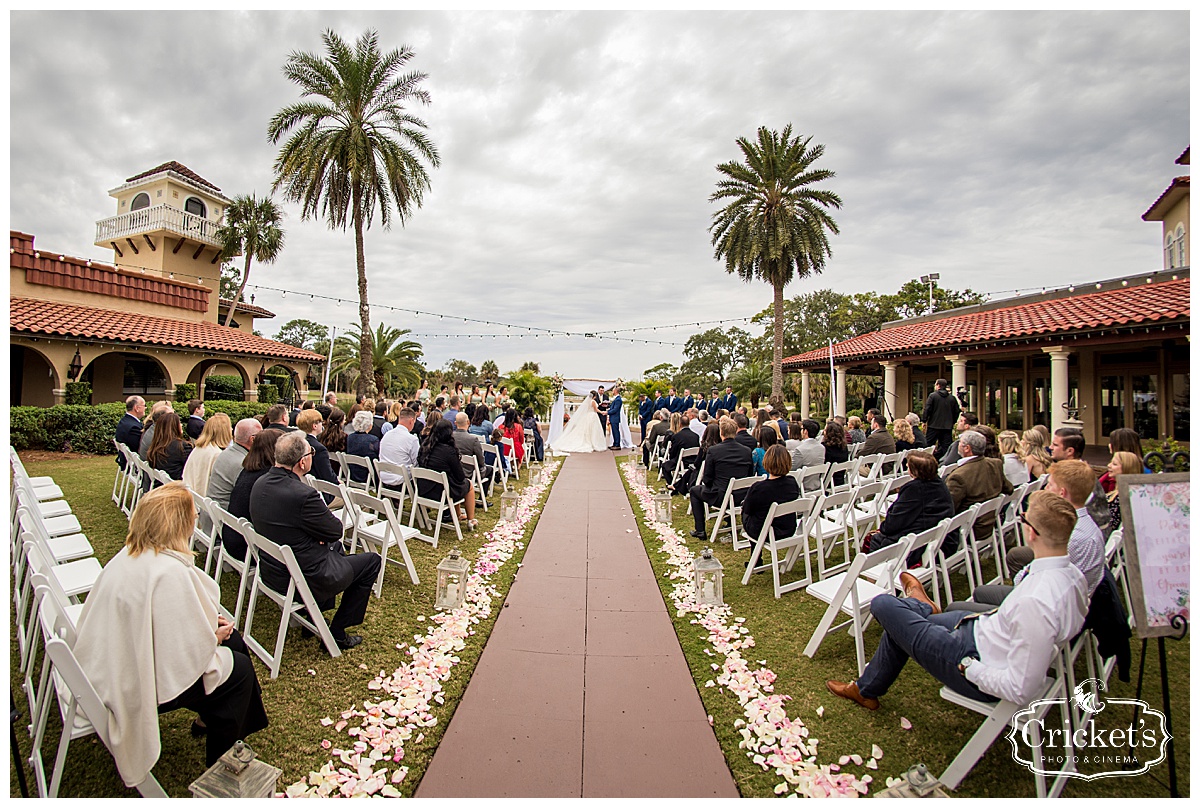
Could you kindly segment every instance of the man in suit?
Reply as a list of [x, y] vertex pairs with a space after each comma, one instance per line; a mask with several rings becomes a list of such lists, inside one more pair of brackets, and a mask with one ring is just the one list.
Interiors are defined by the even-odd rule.
[[729, 411], [731, 414], [734, 413], [738, 404], [738, 398], [733, 392], [731, 387], [727, 385], [724, 400], [723, 408]]
[[188, 405], [189, 417], [185, 426], [185, 432], [193, 441], [197, 440], [203, 430], [205, 423], [205, 412], [203, 402], [197, 399], [188, 400]]
[[[954, 502], [956, 515], [976, 504], [990, 500], [1001, 494], [1011, 494], [1014, 487], [1004, 474], [1002, 459], [984, 457], [986, 439], [982, 433], [971, 430], [960, 435], [958, 448], [961, 457], [956, 468], [944, 478]], [[994, 524], [994, 514], [981, 518], [977, 524], [976, 535], [985, 536]], [[951, 554], [959, 548], [959, 536], [947, 536], [943, 544], [944, 553]]]
[[288, 421], [289, 417], [289, 410], [284, 404], [275, 404], [270, 407], [267, 412], [267, 422], [266, 429], [275, 429], [284, 432], [292, 432], [295, 428], [289, 425]]
[[[138, 453], [142, 432], [142, 418], [144, 417], [146, 408], [145, 401], [142, 397], [135, 395], [126, 399], [126, 412], [118, 423], [115, 433], [115, 439], [118, 443], [123, 444], [134, 453]], [[117, 454], [117, 463], [123, 470], [126, 466], [123, 455]]]
[[640, 431], [640, 437], [644, 439], [647, 433], [648, 424], [651, 418], [654, 409], [653, 402], [646, 394], [640, 394], [638, 398], [638, 408]]
[[233, 441], [217, 457], [213, 464], [205, 494], [223, 508], [227, 510], [229, 506], [229, 500], [236, 481], [242, 470], [243, 463], [254, 440], [263, 428], [260, 422], [252, 417], [238, 421], [233, 430]]
[[685, 388], [683, 392], [682, 401], [680, 412], [685, 412], [695, 406], [695, 401], [691, 393], [690, 389]]
[[[487, 467], [482, 444], [475, 435], [469, 433], [470, 420], [465, 412], [460, 412], [456, 417], [456, 428], [453, 434], [453, 438], [460, 457], [471, 456], [475, 457], [480, 473], [481, 481], [486, 492], [491, 478], [482, 474]], [[468, 474], [468, 479], [473, 482], [473, 478]], [[383, 455], [381, 443], [381, 457]]]
[[[1085, 438], [1080, 428], [1064, 427], [1054, 431], [1049, 449], [1052, 459], [1056, 462], [1063, 460], [1082, 460], [1086, 444]], [[1101, 530], [1106, 539], [1112, 531], [1105, 493], [1097, 480], [1094, 486], [1092, 494], [1086, 501], [1087, 510], [1092, 519]]]
[[608, 410], [610, 398], [603, 385], [600, 385], [597, 389], [597, 414], [601, 424], [602, 433], [606, 430], [609, 421]]
[[750, 450], [751, 452], [758, 447], [758, 443], [752, 434], [749, 433], [749, 418], [743, 413], [737, 413], [730, 416], [736, 425], [736, 429], [735, 440]]
[[669, 410], [669, 403], [667, 398], [662, 394], [660, 390], [654, 390], [654, 403], [652, 413], [665, 409]]
[[[673, 477], [676, 468], [680, 461], [680, 454], [684, 448], [698, 448], [700, 444], [700, 436], [690, 427], [691, 421], [689, 414], [685, 413], [682, 420], [681, 430], [671, 434], [667, 441], [668, 445], [668, 457], [663, 463], [663, 473], [669, 479]], [[694, 464], [694, 458], [690, 458], [686, 466]]]
[[[955, 428], [960, 435], [965, 432], [972, 429], [979, 424], [979, 420], [978, 416], [971, 412], [961, 411], [958, 420], [955, 425]], [[961, 458], [958, 441], [953, 441], [942, 457], [941, 466], [952, 466], [958, 463]]]
[[623, 403], [621, 395], [622, 388], [618, 386], [614, 390], [614, 396], [609, 403], [608, 410], [608, 419], [612, 433], [613, 439], [613, 444], [610, 448], [618, 451], [621, 447], [621, 415]]
[[[250, 500], [251, 521], [256, 531], [276, 544], [290, 546], [315, 600], [322, 611], [333, 608], [337, 594], [342, 593], [341, 603], [329, 626], [338, 647], [345, 650], [362, 643], [361, 635], [347, 635], [346, 628], [361, 624], [381, 562], [378, 553], [357, 553], [348, 557], [343, 555], [342, 545], [343, 525], [329, 510], [320, 494], [300, 480], [311, 468], [313, 452], [303, 432], [293, 431], [281, 436], [276, 443], [276, 465], [255, 483]], [[275, 591], [286, 592], [289, 578], [286, 569], [264, 554], [261, 558], [263, 581]]]
[[656, 410], [653, 414], [649, 433], [645, 435], [642, 443], [643, 451], [643, 465], [649, 468], [650, 460], [650, 453], [653, 449], [659, 437], [665, 435], [670, 435], [669, 422], [669, 413], [663, 408]]
[[710, 392], [710, 395], [708, 403], [708, 410], [710, 417], [716, 417], [718, 410], [722, 408], [723, 404], [722, 403], [723, 399], [718, 395], [719, 391], [717, 387], [713, 387]]
[[871, 421], [873, 429], [867, 436], [860, 451], [860, 456], [865, 456], [873, 454], [890, 454], [897, 451], [894, 439], [887, 430], [885, 418], [881, 415], [875, 415]]
[[681, 411], [680, 410], [681, 401], [675, 392], [675, 388], [673, 386], [668, 388], [668, 393], [666, 398], [667, 402], [667, 409], [672, 413]]
[[704, 510], [704, 505], [719, 506], [725, 494], [730, 480], [754, 475], [753, 452], [735, 439], [739, 425], [731, 419], [725, 418], [720, 421], [721, 442], [708, 449], [704, 465], [704, 473], [700, 482], [689, 490], [695, 529], [690, 535], [695, 538], [706, 538]]
[[[815, 420], [805, 419], [800, 422], [801, 439], [793, 454], [793, 467], [798, 468], [821, 465], [825, 463], [825, 448], [820, 439], [823, 433], [819, 424]], [[795, 460], [799, 460], [799, 465], [796, 464]]]

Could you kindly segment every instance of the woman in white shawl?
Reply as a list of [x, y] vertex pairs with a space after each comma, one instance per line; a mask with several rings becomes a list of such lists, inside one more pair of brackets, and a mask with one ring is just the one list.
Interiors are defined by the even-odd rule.
[[210, 766], [238, 740], [268, 725], [259, 685], [245, 644], [230, 623], [218, 614], [219, 587], [195, 565], [187, 544], [196, 517], [190, 492], [178, 481], [146, 493], [132, 515], [124, 548], [106, 565], [87, 598], [80, 617], [74, 654], [109, 711], [110, 747], [123, 781], [131, 788], [143, 782], [161, 754], [158, 713], [186, 707], [200, 713], [192, 734], [207, 733], [206, 762]]
[[216, 413], [208, 418], [197, 441], [184, 466], [182, 480], [190, 490], [202, 496], [206, 495], [208, 481], [214, 464], [218, 456], [232, 441], [232, 425], [229, 416], [223, 413]]

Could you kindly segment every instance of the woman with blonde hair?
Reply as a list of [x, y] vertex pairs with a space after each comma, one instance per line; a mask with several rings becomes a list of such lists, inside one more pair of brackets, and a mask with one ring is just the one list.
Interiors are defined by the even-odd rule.
[[1048, 443], [1041, 430], [1035, 429], [1025, 430], [1022, 436], [1020, 447], [1020, 454], [1029, 475], [1030, 481], [1037, 480], [1048, 472], [1052, 461], [1047, 448]]
[[998, 448], [1004, 463], [1004, 475], [1015, 487], [1029, 482], [1029, 473], [1018, 453], [1020, 439], [1016, 432], [1011, 430], [1004, 430], [997, 435]]
[[184, 465], [182, 480], [190, 490], [202, 496], [206, 496], [208, 483], [214, 463], [219, 455], [232, 441], [232, 422], [226, 413], [216, 413], [208, 418], [195, 444]]
[[892, 425], [893, 429], [893, 434], [897, 451], [904, 451], [916, 448], [915, 441], [915, 437], [911, 426], [905, 418], [901, 418], [893, 421]]
[[216, 583], [195, 565], [187, 546], [196, 519], [191, 494], [182, 483], [171, 483], [145, 494], [132, 514], [124, 548], [107, 564], [89, 593], [79, 619], [74, 654], [111, 714], [109, 746], [125, 784], [132, 787], [144, 781], [161, 754], [158, 714], [187, 707], [201, 716], [193, 726], [193, 735], [207, 734], [206, 765], [212, 766], [233, 744], [268, 725], [255, 670], [243, 640], [219, 612], [220, 591]]
[[1132, 451], [1115, 451], [1107, 467], [1107, 474], [1113, 482], [1113, 488], [1106, 496], [1108, 503], [1111, 529], [1116, 531], [1121, 525], [1122, 516], [1119, 498], [1119, 489], [1116, 485], [1116, 478], [1120, 475], [1128, 474], [1133, 475], [1141, 475], [1144, 471], [1141, 458]]

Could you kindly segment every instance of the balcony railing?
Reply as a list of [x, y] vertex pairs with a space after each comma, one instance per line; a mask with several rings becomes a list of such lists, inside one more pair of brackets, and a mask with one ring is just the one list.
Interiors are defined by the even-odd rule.
[[194, 241], [217, 247], [221, 245], [216, 236], [218, 224], [204, 218], [164, 204], [126, 213], [97, 222], [95, 245], [107, 246], [113, 241], [155, 231], [164, 230]]

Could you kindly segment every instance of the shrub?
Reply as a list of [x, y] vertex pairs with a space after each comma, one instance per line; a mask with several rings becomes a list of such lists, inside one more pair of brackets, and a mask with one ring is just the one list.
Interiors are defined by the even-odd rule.
[[44, 447], [56, 451], [73, 451], [94, 454], [116, 454], [112, 441], [118, 423], [125, 413], [125, 406], [121, 401], [93, 406], [73, 405], [58, 405], [44, 410]]
[[241, 377], [237, 375], [211, 375], [205, 379], [205, 400], [230, 400], [241, 401], [243, 397], [243, 383]]
[[851, 409], [846, 413], [847, 417], [853, 416], [857, 416], [861, 419], [865, 419], [865, 412], [860, 408], [858, 409]]
[[269, 406], [278, 402], [279, 398], [278, 388], [273, 384], [262, 384], [258, 386], [258, 401]]
[[264, 415], [269, 407], [267, 403], [223, 400], [205, 401], [206, 418], [218, 413], [226, 413], [230, 418], [231, 422], [235, 424], [242, 419]]
[[44, 431], [46, 408], [27, 406], [18, 406], [10, 408], [10, 442], [13, 447], [19, 450], [44, 447], [46, 441], [46, 435]]
[[74, 382], [67, 382], [64, 387], [65, 393], [65, 403], [69, 405], [91, 405], [92, 387], [87, 381], [76, 381]]
[[197, 385], [192, 383], [178, 383], [175, 388], [175, 402], [185, 402], [197, 398], [198, 390]]

